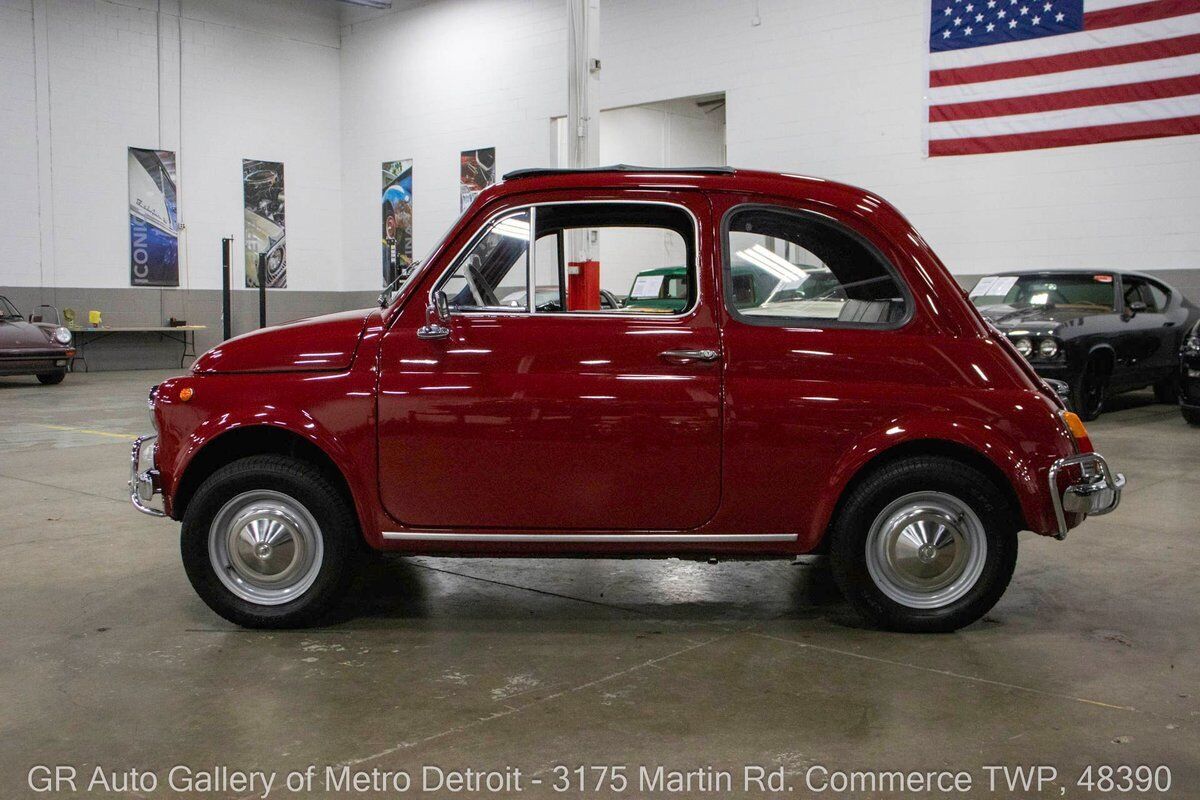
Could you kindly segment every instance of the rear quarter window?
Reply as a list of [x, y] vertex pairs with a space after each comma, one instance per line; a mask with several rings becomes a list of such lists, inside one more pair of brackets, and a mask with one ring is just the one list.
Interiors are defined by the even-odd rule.
[[902, 282], [886, 258], [863, 238], [832, 220], [820, 215], [773, 206], [739, 206], [727, 212], [724, 223], [724, 296], [729, 313], [745, 323], [761, 325], [803, 325], [813, 327], [895, 328], [905, 324], [911, 315], [911, 302]]

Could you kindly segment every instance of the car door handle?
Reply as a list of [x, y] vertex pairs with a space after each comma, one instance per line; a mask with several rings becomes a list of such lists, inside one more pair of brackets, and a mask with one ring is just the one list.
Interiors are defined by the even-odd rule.
[[658, 355], [665, 360], [680, 363], [703, 362], [707, 363], [716, 361], [720, 358], [720, 354], [717, 350], [711, 349], [706, 349], [690, 350], [682, 349], [680, 350], [671, 350], [663, 351]]

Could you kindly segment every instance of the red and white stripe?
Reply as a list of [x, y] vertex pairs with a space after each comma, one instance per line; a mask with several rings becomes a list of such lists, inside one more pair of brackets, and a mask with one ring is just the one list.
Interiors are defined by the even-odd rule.
[[1010, 43], [932, 53], [930, 57], [929, 104], [929, 156], [1001, 152], [1200, 133], [1200, 0], [1084, 0], [1084, 31]]

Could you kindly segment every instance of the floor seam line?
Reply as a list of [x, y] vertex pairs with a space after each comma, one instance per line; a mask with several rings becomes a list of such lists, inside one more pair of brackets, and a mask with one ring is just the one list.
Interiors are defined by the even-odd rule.
[[0, 473], [0, 478], [4, 478], [27, 483], [64, 492], [68, 492], [85, 496], [108, 500], [112, 502], [124, 504], [128, 500], [112, 498], [108, 496], [80, 490], [58, 486], [4, 473]]
[[736, 634], [727, 633], [645, 661], [627, 668], [551, 694], [516, 707], [511, 710], [500, 711], [410, 742], [401, 742], [394, 746], [370, 755], [341, 762], [338, 766], [353, 767], [459, 733], [478, 728], [492, 721], [513, 715], [535, 707], [602, 684], [625, 675], [656, 666], [662, 662], [693, 651]]
[[846, 656], [875, 663], [932, 673], [943, 676], [1046, 696], [1109, 709], [1141, 713], [1137, 708], [1130, 706], [1118, 705], [1076, 696], [1048, 691], [1006, 682], [930, 667], [848, 651], [751, 631], [751, 635], [774, 641], [829, 654]]
[[543, 595], [627, 612], [649, 618], [655, 618], [645, 612], [627, 607], [553, 592], [546, 590], [518, 585], [436, 567], [416, 561], [410, 561], [412, 565], [427, 570], [483, 582], [494, 585]]

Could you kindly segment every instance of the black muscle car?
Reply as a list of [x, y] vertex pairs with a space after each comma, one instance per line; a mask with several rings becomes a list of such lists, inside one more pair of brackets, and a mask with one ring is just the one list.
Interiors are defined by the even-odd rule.
[[988, 321], [1004, 333], [1040, 376], [1067, 382], [1074, 411], [1087, 421], [1100, 415], [1108, 396], [1153, 385], [1158, 402], [1176, 403], [1180, 384], [1180, 348], [1187, 333], [1200, 316], [1200, 310], [1176, 290], [1154, 277], [1134, 272], [1076, 271], [1015, 272], [986, 276], [969, 292], [972, 301]]
[[63, 380], [75, 351], [72, 345], [72, 334], [68, 329], [57, 324], [43, 321], [41, 317], [33, 316], [27, 321], [6, 297], [0, 296], [0, 376], [23, 375], [35, 375], [42, 384], [57, 384]]
[[1200, 426], [1200, 323], [1199, 321], [1185, 338], [1181, 353], [1181, 360], [1179, 378], [1181, 412], [1185, 420], [1193, 426]]

